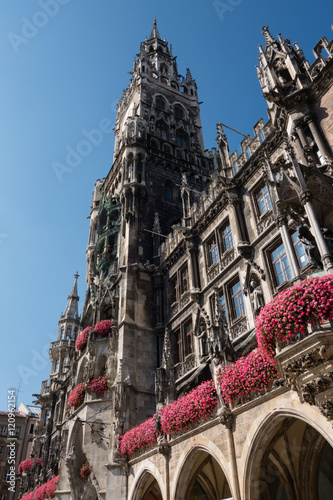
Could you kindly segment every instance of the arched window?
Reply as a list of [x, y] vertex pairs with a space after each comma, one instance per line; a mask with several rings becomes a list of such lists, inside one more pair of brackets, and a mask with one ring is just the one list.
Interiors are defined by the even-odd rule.
[[158, 124], [157, 122], [155, 133], [157, 137], [163, 139], [163, 140], [167, 140], [167, 130], [166, 126], [163, 122], [159, 122]]
[[165, 200], [169, 202], [172, 202], [173, 200], [173, 191], [172, 186], [168, 181], [165, 186]]
[[178, 130], [176, 136], [176, 142], [177, 146], [184, 148], [188, 148], [188, 137], [186, 133], [182, 130]]
[[163, 99], [159, 97], [157, 97], [156, 100], [156, 107], [159, 109], [164, 111], [166, 107], [164, 99]]
[[68, 327], [67, 330], [66, 335], [66, 339], [71, 339], [72, 335], [72, 331], [71, 327]]
[[183, 108], [179, 105], [176, 105], [174, 109], [175, 116], [182, 119], [184, 118], [184, 112]]

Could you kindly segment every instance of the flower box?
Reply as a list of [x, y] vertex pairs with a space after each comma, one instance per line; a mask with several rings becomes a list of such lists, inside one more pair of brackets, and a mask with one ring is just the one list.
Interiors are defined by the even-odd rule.
[[79, 383], [73, 390], [70, 394], [68, 398], [68, 403], [70, 407], [77, 408], [83, 403], [85, 395], [85, 387], [84, 383]]

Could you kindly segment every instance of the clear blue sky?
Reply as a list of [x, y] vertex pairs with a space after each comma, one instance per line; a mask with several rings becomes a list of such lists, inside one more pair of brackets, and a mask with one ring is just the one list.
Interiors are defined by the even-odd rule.
[[[280, 31], [285, 37], [298, 42], [308, 58], [313, 61], [312, 48], [323, 35], [331, 39], [332, 5], [330, 0], [315, 2], [308, 0], [281, 0], [277, 3], [264, 0], [183, 0], [179, 1], [135, 0], [48, 0], [17, 2], [2, 0], [0, 15], [0, 128], [1, 189], [0, 198], [0, 239], [1, 271], [0, 288], [2, 351], [0, 369], [1, 391], [0, 410], [6, 410], [6, 388], [18, 385], [23, 373], [19, 401], [32, 402], [31, 393], [39, 393], [41, 381], [48, 378], [50, 366], [47, 355], [49, 342], [56, 338], [58, 321], [72, 286], [74, 273], [78, 270], [81, 309], [86, 291], [85, 274], [85, 259], [91, 196], [96, 179], [105, 177], [112, 164], [113, 134], [104, 134], [102, 143], [92, 149], [72, 171], [63, 173], [61, 183], [52, 166], [56, 162], [65, 163], [66, 147], [75, 148], [84, 137], [82, 131], [96, 128], [103, 118], [115, 121], [115, 105], [129, 82], [134, 57], [146, 35], [150, 34], [153, 17], [157, 17], [159, 31], [173, 46], [181, 75], [189, 67], [198, 84], [205, 148], [215, 147], [216, 123], [221, 121], [247, 134], [260, 117], [267, 118], [266, 107], [255, 72], [259, 44], [263, 43], [261, 27], [268, 24], [274, 37]], [[239, 143], [239, 137], [230, 131], [228, 135], [232, 151]]]

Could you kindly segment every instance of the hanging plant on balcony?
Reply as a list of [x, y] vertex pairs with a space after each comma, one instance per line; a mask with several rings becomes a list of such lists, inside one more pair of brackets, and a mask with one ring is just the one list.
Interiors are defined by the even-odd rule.
[[59, 479], [59, 475], [57, 476], [56, 476], [33, 491], [21, 498], [21, 500], [43, 500], [51, 498], [54, 498], [55, 495], [54, 495], [57, 488], [57, 484]]
[[93, 329], [90, 325], [83, 330], [77, 338], [75, 342], [75, 349], [78, 351], [80, 351], [84, 349], [88, 341], [89, 335], [90, 333]]
[[105, 336], [109, 333], [113, 325], [112, 321], [110, 320], [105, 320], [101, 321], [95, 325], [94, 330], [98, 335]]
[[219, 372], [217, 378], [219, 384], [221, 388], [221, 394], [225, 403], [229, 403], [236, 404], [241, 402], [243, 403], [250, 400], [254, 395], [263, 393], [272, 385], [274, 380], [278, 378], [277, 370], [274, 359], [270, 355], [258, 348], [252, 351], [246, 356], [239, 359], [232, 365], [224, 366]]
[[88, 461], [87, 461], [81, 466], [80, 471], [80, 477], [83, 479], [88, 479], [92, 471], [92, 467], [90, 466]]
[[46, 489], [47, 485], [48, 484], [44, 483], [35, 490], [33, 498], [35, 500], [45, 500], [46, 498]]
[[102, 375], [96, 379], [93, 379], [89, 382], [88, 387], [89, 390], [96, 393], [99, 396], [103, 396], [106, 391], [108, 387], [106, 376]]
[[47, 498], [54, 498], [54, 494], [57, 488], [58, 481], [59, 479], [59, 475], [53, 478], [46, 483], [46, 490], [45, 488]]
[[209, 380], [200, 384], [200, 385], [171, 404], [162, 409], [161, 427], [164, 434], [170, 434], [184, 431], [197, 422], [209, 420], [214, 410], [217, 406], [218, 400], [213, 380]]
[[21, 498], [21, 500], [33, 500], [34, 491], [33, 491], [29, 493], [28, 494]]
[[274, 355], [277, 342], [282, 345], [290, 339], [295, 339], [303, 337], [307, 334], [307, 324], [314, 324], [333, 319], [333, 275], [327, 275], [322, 277], [309, 278], [292, 287], [286, 289], [279, 293], [273, 300], [263, 307], [256, 321], [257, 342], [261, 348], [272, 355]]
[[[28, 472], [31, 470], [34, 460], [33, 458], [29, 458], [31, 459], [27, 459], [21, 462], [18, 467], [18, 474], [20, 474], [23, 472]], [[41, 458], [36, 458], [36, 466], [40, 466], [42, 461]]]
[[68, 398], [68, 403], [70, 407], [77, 408], [83, 403], [85, 395], [85, 384], [83, 383], [79, 383], [73, 390], [70, 394]]
[[150, 445], [153, 445], [157, 440], [157, 432], [155, 426], [155, 419], [156, 415], [153, 417], [148, 419], [141, 424], [131, 429], [119, 438], [119, 446], [121, 454], [122, 454], [128, 457], [137, 451], [145, 448]]

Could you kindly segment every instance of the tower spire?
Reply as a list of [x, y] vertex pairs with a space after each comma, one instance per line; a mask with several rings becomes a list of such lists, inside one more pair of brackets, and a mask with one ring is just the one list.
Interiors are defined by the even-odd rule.
[[74, 319], [78, 319], [79, 316], [78, 311], [78, 302], [79, 300], [77, 286], [77, 282], [79, 275], [77, 271], [74, 277], [74, 283], [70, 294], [68, 297], [67, 305], [63, 317], [63, 319], [70, 319], [68, 318]]
[[267, 48], [271, 45], [275, 43], [276, 43], [276, 41], [272, 36], [269, 30], [269, 27], [267, 26], [263, 26], [262, 29], [262, 33], [264, 37], [265, 41], [266, 48]]
[[161, 39], [160, 36], [157, 26], [157, 21], [155, 16], [153, 23], [152, 31], [151, 32], [150, 36], [150, 40], [153, 39]]

